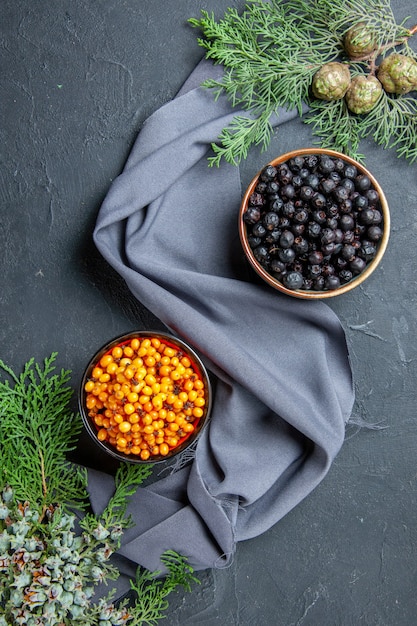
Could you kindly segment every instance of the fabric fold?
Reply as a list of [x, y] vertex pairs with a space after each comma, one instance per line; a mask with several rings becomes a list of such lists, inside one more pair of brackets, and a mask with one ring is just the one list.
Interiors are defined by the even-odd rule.
[[[205, 77], [218, 76], [220, 69], [203, 60], [174, 100], [155, 112], [144, 124], [121, 175], [113, 182], [98, 215], [93, 239], [102, 255], [124, 279], [135, 297], [167, 326], [197, 350], [216, 381], [211, 419], [199, 440], [193, 461], [186, 467], [137, 490], [129, 507], [136, 525], [126, 533], [120, 554], [150, 569], [161, 569], [160, 553], [168, 548], [184, 554], [196, 570], [229, 565], [237, 543], [265, 532], [312, 491], [326, 475], [343, 442], [345, 425], [350, 415], [354, 398], [351, 372], [344, 332], [336, 315], [325, 303], [299, 300], [278, 293], [255, 279], [245, 260], [238, 237], [237, 223], [241, 194], [239, 168], [225, 163], [218, 168], [208, 168], [207, 157], [211, 144], [236, 113], [224, 97], [215, 101], [211, 93], [200, 86]], [[110, 485], [96, 471], [89, 480], [92, 505], [97, 510]], [[281, 112], [277, 124], [296, 117], [296, 112]]]

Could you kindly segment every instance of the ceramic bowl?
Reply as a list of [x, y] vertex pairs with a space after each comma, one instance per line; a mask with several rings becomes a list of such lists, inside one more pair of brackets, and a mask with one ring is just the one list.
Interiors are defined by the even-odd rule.
[[[86, 430], [97, 445], [113, 458], [133, 463], [156, 463], [169, 460], [192, 446], [201, 433], [209, 418], [212, 398], [211, 384], [205, 367], [196, 352], [182, 340], [167, 333], [140, 330], [117, 337], [108, 342], [93, 355], [85, 369], [79, 389], [79, 408]], [[151, 347], [145, 352], [147, 343]]]
[[[316, 148], [305, 148], [286, 153], [273, 160], [268, 164], [277, 167], [296, 157], [302, 157], [327, 155], [335, 159], [341, 159], [348, 165], [353, 165], [357, 168], [358, 174], [366, 174], [370, 179], [372, 188], [379, 193], [379, 204], [378, 208], [383, 218], [379, 226], [382, 230], [382, 235], [378, 241], [374, 242], [376, 252], [372, 259], [366, 261], [366, 266], [358, 273], [353, 275], [351, 279], [345, 282], [341, 282], [337, 288], [330, 289], [326, 287], [319, 289], [317, 285], [312, 289], [310, 278], [305, 287], [295, 289], [286, 287], [282, 275], [277, 276], [269, 268], [265, 268], [258, 260], [249, 242], [248, 237], [251, 226], [245, 222], [244, 215], [252, 199], [265, 166], [254, 176], [243, 197], [240, 208], [238, 226], [240, 239], [246, 256], [250, 264], [255, 271], [268, 285], [281, 292], [290, 296], [305, 299], [318, 299], [329, 298], [344, 294], [354, 289], [368, 279], [378, 266], [385, 252], [388, 243], [390, 231], [390, 216], [388, 204], [381, 186], [369, 170], [355, 160], [336, 151]], [[327, 263], [332, 263], [331, 256]], [[277, 251], [277, 246], [275, 246], [274, 255]]]

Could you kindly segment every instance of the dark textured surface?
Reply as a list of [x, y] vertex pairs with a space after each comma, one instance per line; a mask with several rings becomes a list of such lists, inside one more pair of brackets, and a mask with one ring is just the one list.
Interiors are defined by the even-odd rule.
[[[42, 359], [56, 349], [59, 365], [73, 370], [73, 384], [76, 389], [87, 359], [106, 339], [137, 327], [162, 328], [162, 324], [132, 298], [119, 278], [109, 269], [94, 248], [91, 235], [97, 212], [112, 179], [119, 173], [142, 124], [150, 113], [173, 97], [201, 56], [195, 33], [185, 22], [204, 8], [220, 16], [228, 6], [243, 7], [243, 1], [207, 0], [204, 6], [190, 0], [158, 0], [56, 1], [3, 0], [0, 47], [1, 165], [0, 172], [1, 224], [0, 357], [17, 370], [31, 356]], [[330, 302], [346, 329], [356, 383], [356, 416], [383, 429], [348, 428], [346, 442], [327, 477], [315, 492], [270, 531], [239, 546], [233, 565], [226, 570], [200, 573], [201, 585], [189, 595], [174, 597], [164, 623], [170, 626], [250, 626], [341, 625], [410, 626], [417, 618], [416, 429], [415, 409], [417, 290], [415, 282], [415, 259], [417, 167], [398, 160], [395, 155], [367, 143], [363, 147], [369, 168], [383, 185], [392, 213], [392, 237], [382, 264], [362, 288]], [[289, 149], [312, 144], [309, 128], [296, 120], [279, 129], [267, 154], [260, 155], [255, 149], [242, 169], [243, 187], [267, 159]], [[414, 11], [413, 1], [393, 0], [392, 6], [399, 21]], [[104, 461], [85, 440], [81, 457], [104, 468]]]

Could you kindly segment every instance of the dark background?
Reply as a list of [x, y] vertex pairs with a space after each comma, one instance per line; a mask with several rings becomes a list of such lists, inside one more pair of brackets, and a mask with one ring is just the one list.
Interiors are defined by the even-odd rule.
[[[146, 117], [174, 96], [203, 54], [196, 42], [198, 33], [186, 24], [188, 17], [198, 17], [202, 8], [221, 16], [229, 5], [242, 10], [244, 1], [208, 0], [200, 4], [194, 0], [2, 0], [0, 28], [1, 91], [0, 246], [0, 358], [17, 370], [32, 356], [39, 360], [58, 350], [57, 365], [73, 371], [72, 383], [76, 392], [87, 359], [107, 340], [130, 329], [164, 327], [134, 299], [93, 247], [92, 233], [97, 213], [112, 180], [117, 176]], [[359, 626], [409, 626], [417, 622], [417, 582], [416, 345], [417, 293], [415, 275], [417, 166], [398, 160], [395, 154], [365, 142], [362, 148], [367, 164], [384, 188], [392, 213], [392, 236], [381, 266], [364, 285], [351, 294], [327, 301], [340, 317], [348, 336], [357, 397], [354, 415], [373, 428], [348, 425], [346, 443], [325, 480], [305, 501], [262, 537], [239, 544], [233, 565], [225, 570], [199, 573], [201, 583], [191, 595], [179, 593], [171, 602], [165, 626]], [[310, 129], [298, 119], [279, 128], [266, 155], [253, 150], [242, 168], [242, 188], [268, 159], [288, 150], [313, 144]], [[111, 469], [87, 439], [82, 439], [79, 459]], [[392, 5], [398, 21], [414, 12], [409, 26], [417, 22], [414, 0], [393, 0]]]

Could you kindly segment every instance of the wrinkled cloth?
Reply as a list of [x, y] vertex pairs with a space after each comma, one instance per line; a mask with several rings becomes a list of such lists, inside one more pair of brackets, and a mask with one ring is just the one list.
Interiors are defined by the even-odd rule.
[[[322, 481], [341, 447], [354, 399], [352, 378], [344, 332], [337, 317], [325, 303], [288, 297], [256, 279], [245, 261], [238, 236], [237, 221], [242, 192], [238, 167], [223, 162], [219, 168], [208, 168], [207, 158], [211, 144], [236, 113], [225, 98], [214, 99], [210, 91], [200, 86], [203, 79], [220, 75], [220, 68], [202, 60], [177, 96], [146, 119], [121, 174], [112, 184], [101, 207], [94, 232], [94, 242], [105, 259], [122, 276], [134, 296], [172, 331], [196, 349], [215, 380], [211, 420], [199, 439], [192, 461], [170, 474], [156, 479], [151, 485], [139, 488], [128, 506], [136, 525], [126, 531], [119, 555], [150, 569], [163, 571], [159, 555], [168, 548], [187, 556], [194, 570], [229, 566], [238, 542], [250, 539], [268, 530], [303, 499]], [[88, 479], [93, 509], [99, 514], [113, 491], [113, 478], [93, 470]], [[295, 118], [296, 112], [281, 112], [276, 124]]]

